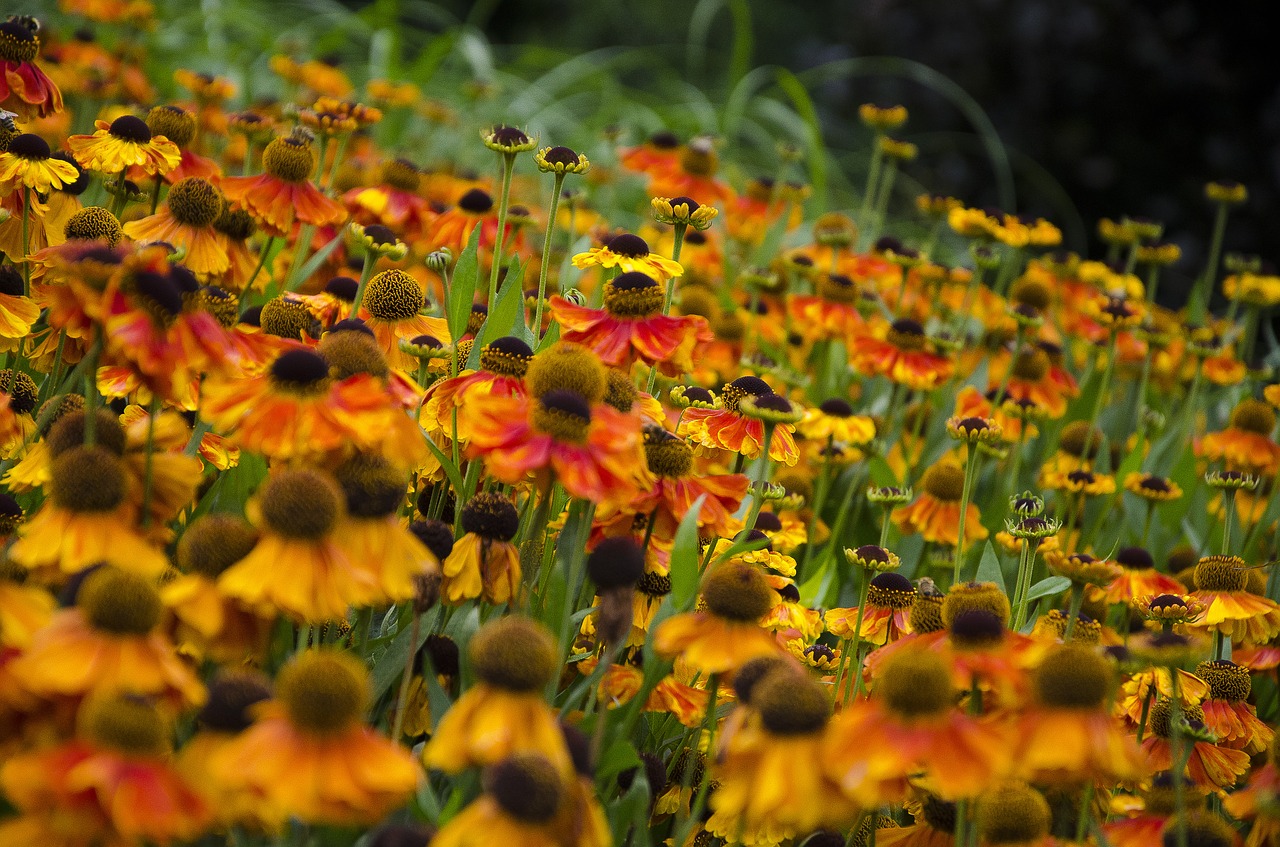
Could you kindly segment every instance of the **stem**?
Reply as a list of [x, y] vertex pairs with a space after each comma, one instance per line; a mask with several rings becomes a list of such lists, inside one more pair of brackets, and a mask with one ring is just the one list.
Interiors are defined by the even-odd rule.
[[292, 291], [297, 283], [296, 276], [303, 263], [302, 258], [309, 250], [309, 246], [315, 231], [315, 226], [311, 224], [302, 224], [294, 244], [294, 252], [292, 256], [289, 270], [286, 276], [283, 291]]
[[769, 453], [773, 436], [777, 425], [766, 422], [759, 468], [752, 492], [753, 496], [753, 505], [744, 526], [748, 530], [752, 529], [763, 505], [764, 499], [764, 489], [771, 464]]
[[415, 612], [411, 630], [410, 649], [407, 654], [400, 686], [396, 702], [394, 723], [390, 737], [392, 741], [398, 744], [402, 734], [408, 695], [411, 682], [414, 660], [416, 656], [421, 624], [421, 615]]
[[1110, 381], [1114, 370], [1117, 348], [1118, 331], [1112, 327], [1109, 336], [1106, 364], [1104, 368], [1098, 392], [1089, 421], [1090, 425], [1088, 432], [1092, 433], [1097, 424], [1108, 395]]
[[978, 457], [972, 445], [966, 445], [966, 462], [959, 515], [953, 579], [953, 584], [960, 584], [961, 575], [964, 558], [964, 547], [967, 511], [978, 463]]
[[1232, 488], [1224, 491], [1224, 519], [1222, 555], [1230, 555], [1231, 548], [1230, 543], [1232, 531], [1233, 516], [1235, 511], [1236, 489]]
[[551, 248], [555, 225], [555, 220], [565, 174], [557, 173], [555, 177], [553, 194], [551, 199], [542, 255], [534, 323], [535, 351], [540, 346], [542, 335], [542, 317], [551, 252]]
[[1185, 813], [1186, 807], [1185, 763], [1183, 754], [1182, 721], [1182, 709], [1178, 669], [1174, 666], [1169, 666], [1171, 697], [1169, 726], [1174, 790], [1175, 816], [1178, 847], [1188, 847], [1188, 831]]
[[[1219, 203], [1217, 208], [1206, 265], [1196, 286], [1198, 292], [1203, 298], [1203, 303], [1206, 313], [1212, 296], [1214, 283], [1217, 273], [1222, 245], [1230, 206], [1224, 203]], [[1192, 320], [1198, 320], [1198, 315], [1191, 315]]]
[[863, 569], [859, 598], [859, 602], [852, 642], [852, 653], [856, 664], [854, 685], [845, 687], [844, 702], [848, 704], [853, 694], [862, 687], [863, 665], [861, 654], [861, 628], [864, 618], [871, 579], [871, 575], [868, 569]]
[[143, 498], [141, 508], [141, 525], [144, 529], [149, 527], [151, 520], [149, 511], [153, 492], [153, 466], [154, 460], [156, 420], [161, 409], [162, 401], [159, 396], [154, 394], [148, 412], [148, 423], [146, 445]]
[[880, 142], [881, 134], [877, 133], [873, 143], [866, 185], [859, 215], [859, 222], [865, 227], [868, 222], [868, 217], [871, 211], [875, 193], [880, 181], [880, 172], [884, 155]]
[[[678, 264], [688, 223], [678, 223], [674, 224], [672, 260]], [[668, 315], [672, 301], [675, 284], [675, 278], [671, 277], [668, 282], [664, 298], [663, 315]]]
[[96, 443], [96, 410], [100, 399], [96, 384], [97, 363], [102, 349], [102, 340], [100, 334], [90, 351], [84, 356], [87, 363], [82, 374], [83, 378], [85, 403], [84, 444], [88, 446]]
[[260, 273], [263, 269], [275, 240], [275, 236], [269, 236], [265, 241], [260, 249], [259, 260], [253, 272], [243, 287], [245, 291], [251, 290], [253, 285]]
[[162, 185], [162, 180], [158, 173], [154, 179], [154, 183], [151, 201], [150, 214], [155, 215], [157, 211]]
[[1076, 824], [1075, 835], [1075, 841], [1082, 844], [1084, 840], [1084, 835], [1089, 822], [1094, 790], [1094, 784], [1090, 780], [1086, 785], [1081, 802]]
[[499, 271], [502, 261], [502, 256], [505, 237], [506, 220], [508, 212], [509, 198], [515, 159], [515, 155], [503, 153], [503, 171], [497, 229], [494, 250], [491, 265], [491, 271], [487, 305], [492, 310], [496, 301]]
[[1064, 641], [1069, 642], [1073, 633], [1078, 620], [1084, 597], [1084, 593], [1081, 587], [1073, 585], [1069, 610], [1069, 616], [1064, 634]]
[[366, 290], [368, 282], [372, 275], [376, 260], [376, 253], [371, 249], [366, 251], [361, 275], [349, 317], [351, 319], [357, 318]]
[[1028, 579], [1032, 556], [1030, 555], [1032, 539], [1024, 538], [1020, 554], [1017, 575], [1015, 581], [1015, 593], [1014, 600], [1015, 612], [1011, 629], [1015, 632], [1020, 631], [1025, 619], [1025, 609], [1026, 605], [1024, 584]]

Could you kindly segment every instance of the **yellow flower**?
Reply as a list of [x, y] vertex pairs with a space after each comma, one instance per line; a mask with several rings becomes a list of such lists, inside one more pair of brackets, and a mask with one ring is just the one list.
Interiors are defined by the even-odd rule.
[[67, 144], [77, 161], [84, 168], [110, 174], [120, 173], [132, 167], [140, 167], [147, 173], [152, 175], [168, 173], [180, 164], [181, 152], [176, 144], [161, 135], [154, 136], [143, 120], [131, 115], [124, 115], [109, 123], [102, 120], [94, 122], [97, 129], [92, 135], [74, 135], [67, 139]]
[[617, 268], [623, 272], [640, 271], [656, 279], [682, 276], [684, 270], [679, 263], [650, 253], [648, 244], [641, 237], [625, 233], [613, 237], [604, 245], [575, 255], [572, 260], [575, 267], [582, 269], [597, 266], [607, 269]]
[[52, 158], [50, 146], [39, 136], [32, 134], [17, 135], [10, 143], [8, 151], [0, 154], [0, 189], [12, 189], [19, 184], [46, 194], [53, 190], [75, 182], [79, 175], [77, 169], [68, 162]]

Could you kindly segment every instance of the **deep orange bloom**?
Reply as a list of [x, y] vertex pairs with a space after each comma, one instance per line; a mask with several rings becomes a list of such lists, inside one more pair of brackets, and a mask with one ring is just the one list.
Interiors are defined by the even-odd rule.
[[930, 390], [937, 387], [951, 377], [955, 367], [949, 358], [927, 350], [923, 327], [912, 319], [897, 319], [887, 331], [886, 337], [882, 339], [872, 335], [864, 335], [856, 339], [850, 352], [852, 366], [867, 376], [883, 376], [896, 383], [921, 391]]
[[20, 20], [8, 20], [0, 25], [0, 109], [13, 111], [25, 122], [63, 111], [63, 99], [60, 90], [35, 62], [40, 48], [40, 39], [34, 30]]
[[693, 369], [692, 356], [695, 343], [713, 341], [714, 336], [706, 319], [696, 315], [677, 317], [661, 315], [663, 296], [662, 288], [648, 275], [637, 271], [623, 274], [605, 284], [604, 309], [593, 309], [573, 304], [556, 294], [550, 301], [551, 317], [561, 325], [563, 340], [579, 343], [595, 351], [606, 365], [627, 370], [637, 361], [645, 365], [656, 365], [663, 374], [676, 377]]
[[649, 479], [641, 444], [639, 420], [602, 404], [590, 405], [582, 396], [556, 388], [537, 400], [528, 397], [474, 396], [469, 453], [483, 457], [490, 475], [511, 485], [533, 475], [544, 481], [553, 475], [570, 495], [598, 502], [628, 502], [637, 491], [648, 487]]
[[300, 135], [274, 139], [263, 153], [264, 172], [256, 176], [224, 177], [219, 184], [227, 201], [248, 211], [270, 235], [280, 237], [287, 234], [295, 222], [317, 226], [335, 225], [344, 222], [348, 213], [342, 205], [323, 194], [309, 179], [316, 166], [316, 159], [309, 140]]

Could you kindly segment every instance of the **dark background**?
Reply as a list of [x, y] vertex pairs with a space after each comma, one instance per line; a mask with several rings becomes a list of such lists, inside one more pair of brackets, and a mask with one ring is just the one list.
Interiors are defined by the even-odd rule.
[[[1275, 260], [1280, 244], [1280, 75], [1273, 32], [1263, 21], [1261, 3], [1134, 2], [1130, 0], [853, 0], [822, 3], [750, 1], [753, 65], [776, 64], [798, 72], [838, 59], [893, 55], [924, 63], [959, 84], [987, 112], [1013, 158], [1021, 213], [1044, 214], [1066, 229], [1074, 247], [1099, 255], [1095, 226], [1098, 217], [1140, 216], [1165, 222], [1167, 237], [1184, 247], [1184, 259], [1166, 278], [1161, 299], [1180, 306], [1186, 285], [1202, 264], [1213, 212], [1203, 198], [1203, 184], [1210, 179], [1234, 179], [1249, 187], [1250, 202], [1232, 215], [1226, 248]], [[972, 206], [996, 203], [992, 174], [959, 110], [931, 88], [908, 80], [860, 76], [814, 87], [827, 145], [838, 149], [842, 138], [866, 142], [855, 116], [859, 102], [907, 104], [913, 116], [901, 135], [920, 144], [921, 158], [907, 173], [934, 191], [960, 197]], [[445, 0], [438, 5], [482, 28], [497, 48], [538, 42], [571, 52], [605, 46], [642, 46], [681, 60], [694, 4], [686, 2], [586, 3], [563, 0]], [[707, 77], [689, 80], [717, 96], [716, 62], [722, 69], [732, 38], [731, 15], [721, 8], [710, 30]]]

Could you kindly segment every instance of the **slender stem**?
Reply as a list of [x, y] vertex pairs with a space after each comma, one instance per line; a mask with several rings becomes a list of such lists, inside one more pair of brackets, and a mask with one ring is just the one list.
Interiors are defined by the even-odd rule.
[[315, 230], [315, 226], [311, 224], [302, 224], [294, 244], [294, 251], [292, 256], [289, 270], [286, 275], [283, 290], [292, 292], [299, 281], [296, 277], [303, 263], [303, 257], [309, 252], [311, 243]]
[[363, 301], [367, 285], [372, 275], [376, 260], [376, 252], [370, 248], [365, 255], [361, 275], [355, 296], [349, 316], [350, 319], [357, 319]]
[[1233, 519], [1235, 510], [1236, 489], [1232, 488], [1224, 491], [1224, 520], [1222, 550], [1222, 555], [1230, 555], [1231, 547], [1231, 539]]
[[876, 190], [880, 182], [880, 173], [884, 155], [881, 145], [881, 135], [877, 134], [873, 141], [868, 174], [859, 216], [859, 223], [866, 228], [875, 197]]
[[534, 328], [535, 350], [540, 346], [543, 326], [542, 318], [551, 252], [551, 248], [555, 225], [555, 220], [563, 183], [566, 175], [562, 173], [556, 173], [554, 179], [554, 188], [551, 200], [548, 217], [540, 268], [537, 301], [535, 308]]
[[416, 656], [421, 624], [421, 615], [415, 612], [411, 629], [410, 648], [407, 654], [396, 702], [394, 722], [390, 738], [394, 742], [398, 744], [402, 734], [409, 690], [412, 676], [414, 661]]
[[269, 236], [264, 242], [260, 249], [259, 260], [253, 272], [244, 285], [244, 290], [248, 291], [252, 289], [254, 283], [265, 265], [275, 240], [275, 236]]
[[[1205, 267], [1196, 286], [1202, 299], [1203, 304], [1207, 312], [1213, 291], [1213, 285], [1216, 279], [1221, 251], [1230, 206], [1224, 203], [1219, 203], [1216, 213], [1211, 238], [1210, 247]], [[1199, 320], [1198, 316], [1192, 314], [1192, 320]]]
[[[688, 224], [677, 222], [674, 226], [672, 260], [678, 264]], [[668, 315], [672, 301], [676, 278], [672, 277], [668, 281], [664, 298], [663, 314]]]
[[871, 579], [871, 572], [864, 567], [861, 580], [858, 611], [856, 616], [851, 648], [853, 659], [856, 664], [854, 685], [846, 687], [844, 698], [846, 704], [852, 699], [852, 695], [861, 687], [863, 674], [863, 663], [861, 653], [861, 628], [865, 615], [865, 611]]
[[90, 351], [86, 355], [87, 363], [83, 372], [83, 377], [85, 404], [84, 445], [92, 445], [96, 443], [96, 411], [100, 399], [97, 389], [97, 364], [102, 348], [102, 339], [100, 334]]
[[507, 216], [508, 212], [510, 191], [515, 160], [515, 154], [509, 154], [503, 153], [503, 175], [501, 189], [497, 228], [494, 250], [492, 261], [487, 305], [491, 311], [496, 302], [499, 272], [502, 261]]
[[1073, 585], [1072, 590], [1069, 608], [1069, 616], [1064, 633], [1064, 641], [1070, 641], [1078, 620], [1084, 597], [1084, 592], [1080, 586]]
[[154, 183], [151, 201], [150, 214], [155, 215], [157, 211], [162, 186], [163, 182], [161, 177], [157, 174], [154, 178]]
[[156, 420], [161, 410], [162, 401], [159, 395], [153, 394], [148, 413], [143, 496], [141, 510], [141, 527], [146, 528], [151, 524], [150, 507], [154, 488], [153, 471], [155, 443]]
[[968, 504], [970, 499], [976, 470], [978, 463], [978, 456], [973, 445], [966, 445], [966, 462], [958, 523], [953, 580], [953, 584], [960, 584], [964, 557], [964, 545]]
[[1177, 843], [1178, 847], [1188, 847], [1188, 833], [1186, 815], [1186, 781], [1182, 731], [1182, 708], [1178, 670], [1175, 666], [1169, 666], [1168, 670], [1170, 677], [1171, 697], [1169, 726], [1173, 781]]
[[1109, 336], [1107, 355], [1107, 360], [1089, 421], [1090, 426], [1088, 432], [1092, 433], [1098, 422], [1109, 392], [1111, 378], [1114, 370], [1117, 348], [1118, 331], [1112, 327]]
[[1085, 834], [1091, 815], [1091, 809], [1094, 792], [1094, 785], [1091, 779], [1086, 785], [1081, 801], [1075, 829], [1075, 842], [1083, 843]]
[[1014, 600], [1015, 612], [1011, 629], [1016, 632], [1020, 631], [1025, 619], [1026, 602], [1024, 584], [1028, 580], [1032, 562], [1031, 547], [1032, 539], [1024, 538], [1022, 542], [1022, 548], [1020, 552], [1019, 563], [1015, 584], [1015, 595]]
[[767, 480], [771, 463], [769, 453], [775, 429], [777, 425], [766, 422], [759, 468], [752, 490], [753, 498], [753, 504], [744, 526], [748, 530], [752, 529], [763, 505], [764, 499], [764, 490]]

